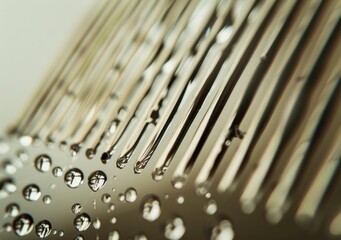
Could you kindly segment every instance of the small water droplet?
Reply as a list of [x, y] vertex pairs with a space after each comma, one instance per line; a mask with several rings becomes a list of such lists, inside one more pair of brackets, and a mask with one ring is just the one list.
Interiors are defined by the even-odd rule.
[[137, 197], [137, 193], [135, 189], [133, 188], [128, 188], [125, 193], [125, 199], [126, 201], [131, 203], [136, 201]]
[[106, 193], [102, 195], [102, 202], [105, 203], [109, 203], [111, 201], [111, 197], [110, 194]]
[[183, 196], [178, 196], [177, 201], [178, 204], [183, 204], [185, 199], [184, 198]]
[[23, 146], [27, 146], [31, 145], [31, 144], [33, 140], [33, 139], [32, 137], [27, 135], [22, 135], [24, 136], [20, 136], [19, 139], [19, 143]]
[[91, 221], [91, 219], [89, 215], [85, 213], [83, 213], [79, 215], [75, 218], [74, 223], [74, 227], [79, 231], [84, 231], [88, 229], [90, 225]]
[[133, 239], [134, 240], [147, 240], [147, 239], [146, 235], [142, 234], [137, 234], [139, 235], [135, 235]]
[[7, 178], [0, 181], [0, 199], [7, 197], [10, 194], [15, 192], [17, 188], [12, 179], [8, 178]]
[[53, 229], [52, 232], [53, 235], [55, 235], [59, 232], [55, 229]]
[[40, 189], [36, 184], [29, 184], [31, 185], [27, 185], [23, 190], [23, 194], [26, 200], [31, 201], [36, 201], [40, 198], [41, 194]]
[[2, 139], [0, 139], [0, 154], [3, 155], [1, 154], [6, 154], [9, 150], [10, 149], [8, 144]]
[[65, 183], [66, 183], [68, 187], [72, 188], [76, 188], [80, 186], [83, 182], [84, 177], [83, 173], [80, 169], [74, 168], [66, 172], [65, 176], [64, 177]]
[[150, 197], [144, 202], [142, 211], [142, 215], [145, 220], [152, 222], [156, 220], [161, 214], [161, 208], [160, 201], [155, 197]]
[[55, 177], [61, 177], [63, 173], [63, 169], [60, 167], [57, 167], [53, 168], [52, 172]]
[[112, 192], [115, 192], [117, 190], [114, 188], [112, 188]]
[[56, 183], [55, 185], [54, 183], [50, 185], [50, 189], [52, 190], [56, 188]]
[[95, 198], [92, 202], [93, 206], [93, 209], [96, 210], [97, 206], [97, 202]]
[[119, 232], [117, 231], [112, 231], [114, 232], [110, 232], [109, 235], [108, 240], [119, 240]]
[[80, 203], [76, 203], [71, 207], [71, 211], [75, 214], [77, 214], [81, 212], [82, 211], [82, 207]]
[[207, 201], [204, 206], [204, 208], [205, 212], [209, 215], [211, 215], [215, 214], [217, 210], [217, 206], [216, 201], [212, 199], [212, 200]]
[[43, 202], [48, 205], [49, 204], [53, 201], [52, 200], [51, 196], [47, 195], [43, 197]]
[[77, 235], [77, 236], [72, 239], [74, 240], [84, 240], [84, 239], [83, 235]]
[[207, 199], [211, 198], [211, 192], [210, 194], [209, 192], [205, 194], [205, 196]]
[[82, 235], [78, 235], [72, 240], [84, 240], [84, 237]]
[[34, 221], [32, 217], [28, 214], [22, 214], [20, 215], [14, 219], [13, 224], [13, 229], [16, 235], [21, 236], [25, 236], [29, 234], [32, 230], [34, 226]]
[[6, 210], [6, 214], [11, 217], [15, 217], [19, 215], [20, 209], [19, 205], [15, 203], [10, 203], [12, 204], [7, 205]]
[[45, 238], [50, 235], [50, 234], [52, 230], [52, 226], [50, 222], [46, 220], [42, 220], [44, 221], [39, 222], [36, 226], [35, 230], [38, 237], [41, 238]]
[[164, 198], [167, 200], [167, 198], [168, 200], [170, 196], [168, 195], [170, 194], [165, 194]]
[[185, 183], [185, 179], [186, 181], [185, 177], [182, 176], [178, 176], [176, 177], [172, 180], [172, 184], [174, 188], [178, 189], [182, 189]]
[[24, 150], [19, 150], [16, 155], [17, 155], [18, 158], [23, 161], [27, 161], [29, 157], [27, 152]]
[[166, 225], [164, 231], [164, 236], [168, 239], [173, 240], [177, 240], [181, 238], [184, 234], [186, 230], [183, 220], [179, 217], [175, 217], [175, 218], [169, 221]]
[[41, 155], [36, 158], [35, 162], [35, 166], [37, 170], [41, 172], [45, 172], [49, 171], [50, 168], [52, 164], [51, 158], [48, 156], [44, 154], [45, 155]]
[[11, 232], [12, 230], [12, 225], [9, 223], [5, 223], [5, 225], [4, 223], [2, 227], [3, 231], [7, 232]]
[[88, 184], [91, 190], [95, 192], [96, 192], [102, 188], [103, 188], [107, 180], [107, 177], [105, 173], [101, 171], [95, 171], [89, 176], [88, 180]]
[[6, 173], [11, 175], [15, 173], [17, 169], [13, 164], [13, 163], [9, 161], [5, 161], [3, 164], [3, 168]]
[[108, 208], [109, 212], [114, 211], [115, 210], [115, 206], [112, 202], [111, 204], [109, 204]]
[[213, 228], [211, 236], [211, 240], [232, 240], [234, 237], [234, 233], [231, 222], [227, 220], [222, 220], [218, 225]]
[[59, 238], [60, 237], [63, 237], [64, 235], [64, 233], [61, 229], [58, 233]]
[[196, 189], [196, 191], [199, 196], [203, 196], [208, 193], [208, 190], [205, 184], [203, 184], [199, 185]]
[[119, 193], [121, 194], [118, 194], [118, 200], [121, 202], [125, 201], [125, 195], [123, 193]]
[[110, 224], [115, 224], [117, 222], [117, 218], [116, 217], [112, 217], [110, 221], [112, 223]]
[[97, 218], [93, 221], [93, 225], [94, 229], [99, 229], [101, 225], [101, 223], [99, 219]]

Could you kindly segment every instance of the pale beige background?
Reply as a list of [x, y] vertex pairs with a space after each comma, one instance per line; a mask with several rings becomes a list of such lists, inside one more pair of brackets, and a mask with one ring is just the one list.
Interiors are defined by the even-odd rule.
[[94, 14], [101, 1], [88, 0], [0, 0], [0, 136], [4, 134], [5, 129], [12, 123], [26, 106], [34, 93], [34, 89], [45, 79], [50, 67], [54, 65], [63, 52], [77, 35], [77, 33]]

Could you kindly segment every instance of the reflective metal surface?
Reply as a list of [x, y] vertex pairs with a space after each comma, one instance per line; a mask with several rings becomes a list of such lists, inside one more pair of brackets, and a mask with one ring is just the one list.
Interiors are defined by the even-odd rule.
[[341, 33], [340, 29], [341, 1], [257, 1], [253, 0], [219, 1], [106, 1], [91, 24], [69, 54], [54, 70], [46, 84], [36, 91], [29, 107], [0, 141], [0, 176], [1, 226], [0, 239], [224, 239], [341, 239], [341, 217], [340, 167], [341, 143], [341, 85]]

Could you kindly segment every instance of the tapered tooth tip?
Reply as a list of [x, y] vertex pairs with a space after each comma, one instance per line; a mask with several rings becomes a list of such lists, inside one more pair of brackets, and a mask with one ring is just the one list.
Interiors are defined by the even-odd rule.
[[103, 152], [101, 158], [102, 161], [108, 160], [110, 157], [110, 156], [107, 152]]

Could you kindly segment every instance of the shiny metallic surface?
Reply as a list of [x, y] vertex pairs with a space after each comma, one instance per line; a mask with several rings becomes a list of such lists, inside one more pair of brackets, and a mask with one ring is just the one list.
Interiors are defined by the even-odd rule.
[[168, 1], [146, 0], [142, 1], [105, 1], [84, 34], [43, 85], [38, 89], [28, 107], [0, 140], [0, 179], [1, 223], [0, 239], [194, 239], [313, 239], [341, 239], [340, 209], [341, 205], [340, 167], [341, 145], [341, 33], [340, 29], [341, 1], [276, 1], [236, 0]]

